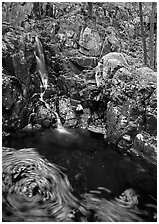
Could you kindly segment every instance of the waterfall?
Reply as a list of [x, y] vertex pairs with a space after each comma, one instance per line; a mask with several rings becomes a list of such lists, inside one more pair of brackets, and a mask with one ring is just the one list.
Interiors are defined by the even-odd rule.
[[59, 133], [63, 133], [72, 134], [66, 130], [62, 125], [61, 121], [57, 112], [54, 111], [55, 117], [56, 115], [57, 123], [57, 129]]
[[[47, 108], [49, 108], [49, 106], [45, 101], [43, 98], [43, 96], [48, 87], [48, 76], [45, 63], [45, 59], [44, 56], [42, 43], [41, 42], [37, 35], [35, 38], [36, 44], [36, 48], [34, 52], [35, 58], [36, 56], [37, 68], [40, 78], [41, 82], [40, 89], [41, 90], [40, 95], [40, 100], [44, 103]], [[59, 117], [58, 113], [54, 111], [55, 117], [56, 115], [57, 123], [57, 130], [61, 133], [66, 133], [70, 134], [70, 132], [69, 132], [63, 127]], [[43, 89], [44, 87], [44, 91]]]
[[[36, 56], [37, 68], [40, 78], [41, 82], [42, 85], [40, 86], [41, 92], [41, 99], [43, 99], [43, 95], [46, 90], [48, 86], [48, 75], [46, 70], [45, 61], [43, 50], [42, 44], [41, 43], [38, 37], [36, 35], [35, 39], [36, 43], [36, 50], [34, 52], [35, 58]], [[42, 88], [44, 88], [44, 91], [42, 91]]]

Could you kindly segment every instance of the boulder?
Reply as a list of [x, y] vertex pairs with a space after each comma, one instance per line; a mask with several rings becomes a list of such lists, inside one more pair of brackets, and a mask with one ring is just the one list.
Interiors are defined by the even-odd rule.
[[[118, 69], [112, 74], [108, 69], [108, 72], [105, 72], [105, 77], [104, 74], [104, 68], [102, 74], [104, 77], [102, 83], [105, 90], [105, 93], [103, 90], [103, 94], [107, 94], [109, 101], [106, 108], [106, 131], [107, 129], [106, 137], [108, 141], [116, 145], [123, 150], [127, 150], [134, 146], [133, 145], [137, 134], [144, 130], [149, 136], [155, 137], [157, 134], [157, 115], [156, 111], [157, 107], [156, 88], [156, 73], [148, 68], [142, 68], [138, 69], [136, 73], [132, 74], [128, 68], [125, 66]], [[106, 77], [108, 78], [104, 79]]]
[[92, 29], [88, 27], [87, 27], [81, 31], [79, 43], [81, 47], [80, 46], [79, 52], [85, 55], [90, 56], [98, 56], [100, 55], [101, 47], [101, 39], [97, 31]]
[[115, 73], [119, 68], [123, 67], [128, 69], [129, 67], [126, 60], [125, 59], [124, 55], [122, 53], [112, 52], [102, 57], [102, 58], [99, 62], [96, 68], [95, 69], [95, 76], [96, 82], [98, 87], [103, 87], [108, 80], [108, 79], [113, 78], [113, 77]]

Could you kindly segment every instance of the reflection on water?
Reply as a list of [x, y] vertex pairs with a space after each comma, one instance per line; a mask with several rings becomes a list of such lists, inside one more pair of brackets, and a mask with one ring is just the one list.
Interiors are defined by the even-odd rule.
[[[156, 211], [155, 205], [156, 189], [156, 168], [133, 156], [124, 156], [118, 153], [116, 149], [112, 146], [105, 143], [103, 139], [92, 137], [90, 132], [82, 130], [74, 130], [69, 133], [59, 132], [58, 129], [46, 131], [42, 133], [12, 135], [3, 139], [3, 146], [13, 147], [17, 149], [34, 147], [37, 149], [25, 149], [17, 151], [4, 151], [3, 156], [3, 217], [4, 221], [83, 221], [140, 221], [143, 219], [150, 221], [154, 221], [153, 216]], [[53, 163], [59, 166], [67, 176], [62, 173]], [[135, 191], [131, 190], [124, 191], [127, 189], [135, 189]], [[48, 161], [44, 160], [45, 157]], [[122, 196], [122, 192], [125, 192]], [[72, 184], [73, 190], [71, 189]]]

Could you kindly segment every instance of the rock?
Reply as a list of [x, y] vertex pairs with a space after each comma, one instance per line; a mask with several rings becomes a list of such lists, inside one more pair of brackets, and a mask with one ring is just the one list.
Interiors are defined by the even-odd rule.
[[95, 133], [105, 135], [106, 134], [106, 130], [104, 126], [104, 123], [100, 125], [96, 124], [92, 125], [89, 125], [87, 129], [92, 132]]
[[133, 140], [130, 135], [125, 134], [123, 137], [122, 135], [122, 137], [119, 141], [118, 145], [117, 145], [120, 150], [125, 150], [126, 152], [129, 148], [130, 150], [130, 148], [133, 144]]
[[57, 120], [57, 118], [54, 112], [56, 109], [55, 102], [50, 99], [45, 101], [41, 100], [38, 96], [38, 94], [36, 94], [32, 97], [33, 111], [35, 111], [31, 114], [28, 122], [32, 124], [33, 127], [38, 125], [40, 127], [44, 129], [47, 128], [56, 126]]
[[2, 56], [3, 68], [5, 68], [9, 73], [10, 71], [10, 74], [14, 75], [14, 67], [12, 59], [12, 55], [14, 54], [17, 49], [16, 50], [17, 44], [17, 37], [14, 32], [8, 32], [3, 36], [2, 45], [2, 53], [3, 51]]
[[57, 44], [50, 44], [49, 49], [50, 49], [50, 53], [53, 55], [59, 55], [60, 54], [60, 50]]
[[63, 69], [64, 71], [68, 71], [72, 72], [76, 74], [80, 74], [82, 70], [82, 68], [80, 71], [80, 68], [77, 68], [76, 65], [72, 64], [74, 63], [69, 60], [64, 60], [63, 63]]
[[134, 143], [131, 149], [129, 150], [131, 150], [137, 154], [143, 157], [149, 162], [154, 164], [157, 165], [157, 141], [156, 137], [153, 137], [149, 135], [149, 134], [145, 132], [142, 132], [135, 136]]
[[123, 67], [121, 68], [119, 68], [115, 73], [113, 77], [113, 81], [115, 81], [115, 79], [118, 80], [122, 81], [126, 83], [130, 82], [133, 78], [131, 72], [127, 69], [129, 68]]
[[81, 47], [80, 46], [79, 52], [85, 55], [90, 56], [98, 56], [100, 55], [101, 45], [101, 39], [97, 31], [94, 30], [88, 27], [85, 28], [85, 29], [81, 31], [79, 43]]
[[[85, 105], [88, 101], [89, 102], [93, 100], [92, 94], [95, 93], [97, 95], [99, 92], [95, 84], [93, 83], [86, 83], [85, 87], [83, 88], [82, 89], [79, 93], [82, 101], [84, 101]], [[86, 104], [85, 107], [87, 107]]]
[[[130, 103], [128, 100], [126, 104], [126, 102], [121, 105], [118, 105], [112, 102], [108, 102], [107, 106], [106, 115], [106, 121], [107, 139], [108, 141], [116, 145], [122, 145], [122, 148], [127, 149], [129, 148], [132, 143], [134, 138], [136, 135], [138, 131], [138, 129], [137, 124], [135, 120], [133, 121], [130, 120], [131, 112], [131, 108]], [[123, 139], [122, 144], [121, 144], [120, 140]], [[126, 139], [125, 136], [128, 136]]]
[[84, 74], [78, 75], [75, 74], [71, 72], [69, 72], [65, 73], [66, 74], [60, 76], [58, 80], [59, 81], [58, 84], [63, 91], [64, 88], [63, 95], [68, 95], [72, 98], [76, 100], [81, 100], [80, 95], [80, 91], [85, 88], [86, 88], [87, 84], [87, 82], [84, 76]]
[[56, 43], [59, 43], [60, 51], [62, 51], [66, 43], [67, 35], [66, 37], [65, 33], [58, 33], [55, 35], [55, 39]]
[[4, 74], [3, 73], [2, 80], [2, 114], [3, 118], [2, 123], [2, 127], [4, 131], [9, 132], [16, 131], [26, 126], [27, 124], [27, 118], [29, 115], [29, 111], [27, 103], [24, 97], [23, 92], [22, 84], [20, 81], [20, 80], [13, 76], [8, 76]]
[[153, 115], [155, 114], [147, 113], [146, 116], [146, 129], [147, 133], [151, 134], [149, 135], [157, 136], [157, 116]]
[[61, 119], [62, 123], [64, 123], [64, 126], [69, 128], [72, 127], [70, 128], [75, 128], [77, 124], [77, 118], [75, 112], [76, 107], [75, 107], [71, 105], [71, 101], [70, 98], [67, 98], [63, 96], [59, 98], [59, 115]]
[[111, 52], [120, 52], [121, 48], [121, 46], [120, 42], [116, 36], [116, 34], [113, 28], [111, 27], [107, 27], [105, 31], [106, 33], [106, 35], [105, 39], [103, 43], [101, 52], [100, 57], [102, 57], [107, 54]]
[[156, 85], [157, 83], [157, 72], [155, 72], [151, 69], [148, 67], [143, 67], [136, 70], [136, 75], [141, 86], [143, 87], [149, 85], [154, 85], [152, 84]]
[[60, 87], [61, 91], [63, 88], [64, 92], [63, 90], [63, 95], [71, 94], [69, 95], [73, 96], [71, 95], [75, 93], [78, 92], [77, 87], [77, 81], [75, 77], [73, 77], [70, 73], [70, 77], [69, 74], [65, 75], [64, 75], [60, 77], [60, 79], [62, 82]]
[[119, 68], [123, 67], [128, 69], [129, 67], [122, 53], [112, 52], [102, 57], [102, 58], [95, 69], [95, 76], [96, 82], [98, 87], [100, 87], [104, 86], [108, 79], [113, 78], [113, 77], [115, 73]]
[[76, 33], [72, 30], [68, 30], [64, 33], [66, 33], [66, 41], [65, 46], [69, 48], [74, 48], [75, 43], [74, 40], [76, 37]]
[[147, 101], [147, 105], [148, 103], [147, 107], [147, 111], [150, 113], [153, 113], [156, 117], [157, 115], [157, 87], [152, 93]]
[[29, 65], [27, 64], [27, 60], [26, 60], [24, 52], [21, 50], [17, 53], [16, 51], [16, 53], [12, 55], [13, 64], [14, 66], [15, 76], [23, 82], [28, 88], [30, 81], [31, 83], [31, 77], [29, 69], [30, 69]]
[[[127, 150], [133, 145], [134, 139], [136, 134], [142, 130], [148, 133], [153, 137], [157, 134], [157, 117], [156, 110], [157, 106], [156, 102], [156, 75], [151, 69], [147, 68], [136, 70], [139, 71], [132, 76], [132, 75], [128, 69], [124, 67], [118, 69], [113, 76], [113, 78], [105, 80], [105, 87], [109, 96], [109, 101], [107, 105], [106, 114], [106, 121], [107, 137], [108, 141], [118, 145], [118, 147], [122, 149]], [[130, 139], [126, 138], [125, 140], [125, 135], [129, 136]], [[107, 88], [109, 83], [109, 92]], [[147, 71], [147, 76], [144, 75]]]
[[76, 108], [76, 113], [83, 113], [83, 108], [81, 104], [78, 104]]
[[132, 97], [131, 96], [134, 92], [133, 93], [130, 85], [131, 85], [132, 76], [128, 69], [124, 68], [119, 68], [115, 73], [112, 79], [108, 79], [106, 83], [106, 87], [110, 87], [109, 92], [109, 96], [112, 101], [117, 103], [122, 105], [124, 100], [128, 100], [128, 97]]
[[70, 58], [71, 62], [75, 65], [76, 65], [77, 69], [79, 67], [81, 67], [82, 70], [87, 69], [91, 69], [97, 66], [97, 58], [95, 57], [79, 56], [81, 57], [76, 57]]
[[78, 126], [82, 128], [83, 129], [89, 128], [88, 127], [88, 122], [91, 116], [91, 113], [89, 108], [84, 108], [83, 110], [83, 114], [80, 115], [80, 120], [79, 118]]
[[25, 94], [27, 95], [28, 93], [28, 98], [31, 98], [30, 97], [33, 92], [33, 81], [31, 76], [31, 72], [35, 66], [35, 58], [33, 52], [34, 46], [30, 36], [28, 38], [28, 34], [18, 31], [16, 32], [15, 30], [11, 32], [7, 32], [3, 37], [2, 46], [2, 53], [3, 51], [2, 58], [3, 58], [2, 63], [3, 67], [9, 74], [14, 76], [18, 78], [22, 83], [23, 85], [23, 89], [25, 89]]
[[142, 120], [142, 121], [140, 125], [141, 130], [147, 130], [148, 133], [152, 135], [156, 135], [157, 115], [157, 100], [156, 96], [157, 78], [156, 72], [147, 67], [143, 67], [143, 68], [138, 69], [136, 73], [135, 74], [135, 80], [136, 89], [134, 92], [133, 97], [135, 101], [134, 106], [136, 103], [136, 111], [138, 111], [138, 116], [141, 116]]

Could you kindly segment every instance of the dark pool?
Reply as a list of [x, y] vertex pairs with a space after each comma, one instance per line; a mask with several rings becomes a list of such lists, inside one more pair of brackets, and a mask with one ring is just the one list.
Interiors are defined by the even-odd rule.
[[34, 147], [39, 154], [43, 156], [49, 161], [59, 166], [62, 171], [66, 174], [73, 188], [75, 196], [80, 198], [80, 195], [93, 190], [98, 190], [99, 186], [106, 190], [102, 190], [98, 197], [105, 198], [109, 200], [119, 196], [123, 192], [127, 189], [132, 188], [140, 195], [139, 199], [139, 208], [147, 211], [145, 218], [146, 221], [157, 221], [154, 217], [157, 194], [157, 173], [156, 166], [145, 161], [140, 157], [130, 153], [126, 155], [121, 153], [116, 147], [105, 142], [103, 136], [92, 134], [91, 132], [81, 129], [68, 130], [68, 132], [60, 132], [55, 129], [54, 129], [43, 132], [33, 133], [25, 133], [13, 134], [3, 138], [3, 146], [8, 147], [12, 147], [16, 149], [26, 148], [30, 148]]

